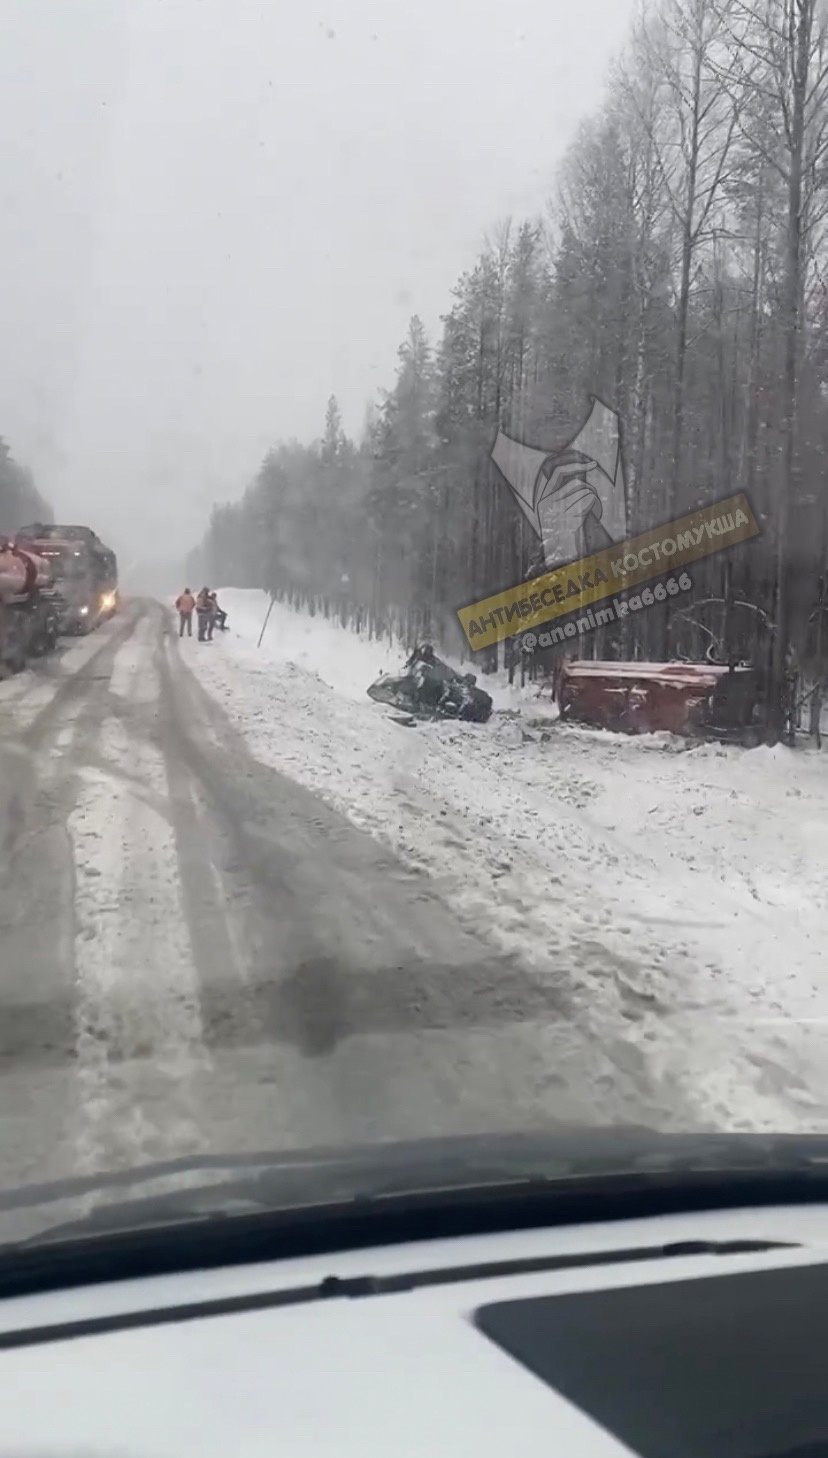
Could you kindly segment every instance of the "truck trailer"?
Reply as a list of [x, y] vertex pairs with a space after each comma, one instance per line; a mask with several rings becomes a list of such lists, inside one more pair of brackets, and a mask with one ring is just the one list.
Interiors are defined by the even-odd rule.
[[49, 562], [32, 551], [17, 545], [9, 539], [0, 538], [0, 669], [6, 673], [21, 671], [30, 657], [43, 655], [55, 648], [60, 628], [60, 601]]

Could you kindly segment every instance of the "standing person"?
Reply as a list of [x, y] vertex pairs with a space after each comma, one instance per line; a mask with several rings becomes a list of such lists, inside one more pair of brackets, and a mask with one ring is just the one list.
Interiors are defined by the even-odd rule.
[[183, 592], [176, 601], [175, 606], [179, 614], [179, 637], [184, 637], [185, 627], [188, 636], [192, 637], [192, 616], [196, 605], [196, 601], [189, 587], [185, 587]]
[[196, 600], [196, 610], [198, 621], [198, 641], [203, 642], [208, 640], [209, 636], [208, 631], [212, 624], [212, 605], [210, 599], [209, 588], [205, 586], [201, 589]]

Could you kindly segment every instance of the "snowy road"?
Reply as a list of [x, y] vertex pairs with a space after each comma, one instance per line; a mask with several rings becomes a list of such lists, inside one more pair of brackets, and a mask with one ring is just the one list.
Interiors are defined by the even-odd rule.
[[[337, 623], [275, 603], [260, 645], [268, 599], [263, 592], [227, 589], [219, 595], [230, 613], [230, 631], [205, 650], [197, 645], [186, 656], [260, 760], [309, 788], [430, 880], [464, 925], [520, 962], [566, 1012], [566, 1030], [558, 1017], [548, 1076], [559, 1076], [567, 1098], [589, 1087], [603, 1117], [650, 1116], [695, 1127], [828, 1129], [828, 907], [824, 870], [828, 857], [828, 762], [825, 751], [726, 747], [655, 735], [636, 738], [560, 725], [530, 687], [523, 692], [489, 679], [497, 710], [486, 728], [447, 722], [402, 729], [364, 691], [379, 670], [400, 664], [402, 647], [348, 632]], [[515, 1026], [494, 1040], [500, 1067], [518, 1052]], [[541, 1088], [534, 1057], [512, 1065], [529, 1071], [529, 1089]], [[542, 1059], [545, 1039], [533, 1023], [530, 1046]]]
[[155, 603], [131, 602], [116, 620], [39, 669], [0, 686], [0, 1186], [125, 1165], [181, 1153], [286, 1147], [341, 1140], [608, 1119], [685, 1123], [689, 1116], [669, 1078], [662, 1085], [642, 1059], [624, 1059], [610, 1039], [602, 1047], [573, 1019], [571, 968], [542, 977], [452, 911], [434, 881], [310, 790], [259, 759], [185, 662], [165, 611]]

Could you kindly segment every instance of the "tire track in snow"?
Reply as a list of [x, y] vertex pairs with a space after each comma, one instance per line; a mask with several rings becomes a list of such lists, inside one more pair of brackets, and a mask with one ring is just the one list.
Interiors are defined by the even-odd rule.
[[149, 732], [157, 715], [158, 682], [151, 661], [152, 620], [144, 616], [133, 637], [116, 656], [109, 685], [110, 713], [101, 726], [95, 763], [80, 765], [78, 794], [68, 822], [77, 871], [75, 955], [79, 1117], [75, 1138], [79, 1162], [87, 1169], [136, 1164], [174, 1153], [195, 1152], [205, 1146], [201, 1130], [199, 1081], [209, 1068], [201, 1023], [197, 976], [183, 908], [174, 835], [166, 811], [169, 789], [164, 758]]
[[0, 1181], [17, 1183], [200, 1148], [197, 1095], [190, 1073], [205, 1062], [191, 952], [178, 896], [174, 851], [165, 814], [168, 792], [163, 759], [151, 740], [157, 724], [158, 682], [151, 669], [154, 626], [145, 604], [133, 603], [100, 637], [69, 649], [79, 671], [32, 682], [25, 694], [15, 681], [13, 698], [0, 692], [0, 833], [6, 852], [0, 867], [0, 1094], [4, 1115], [0, 1130]]
[[0, 863], [0, 1102], [0, 1183], [19, 1183], [65, 1174], [65, 1118], [72, 1104], [74, 1076], [72, 1064], [73, 899], [74, 883], [68, 839], [50, 804], [56, 799], [56, 786], [75, 738], [75, 724], [70, 718], [52, 741], [48, 765], [39, 776], [33, 757], [21, 747], [0, 749], [0, 822], [6, 847]]
[[[152, 805], [142, 803], [115, 772], [83, 771], [78, 802], [69, 820], [78, 873], [76, 904], [77, 1051], [80, 1110], [76, 1146], [80, 1164], [87, 1169], [133, 1165], [174, 1153], [194, 1152], [204, 1147], [199, 1128], [196, 1082], [206, 1065], [196, 982], [175, 872], [175, 849], [168, 830]], [[101, 739], [103, 750], [113, 758], [134, 751], [117, 720], [106, 720]], [[157, 778], [160, 766], [145, 749], [140, 752], [141, 771]]]
[[72, 705], [82, 710], [85, 685], [101, 676], [106, 679], [111, 657], [121, 643], [127, 640], [134, 630], [136, 608], [131, 604], [119, 617], [100, 627], [94, 634], [64, 648], [55, 658], [43, 660], [21, 674], [0, 683], [0, 736], [17, 743], [24, 735], [27, 748], [35, 748], [45, 741], [57, 722]]
[[[453, 1132], [617, 1119], [667, 1118], [639, 1065], [611, 1063], [597, 1041], [587, 1043], [558, 994], [450, 914], [434, 886], [280, 769], [254, 758], [244, 737], [184, 667], [177, 649], [169, 654], [170, 696], [179, 701], [173, 720], [183, 764], [209, 808], [207, 818], [214, 834], [223, 831], [248, 892], [249, 916], [243, 940], [255, 1041], [239, 1048], [244, 1097], [253, 1094], [257, 1059], [274, 1062], [274, 1107], [282, 1112], [285, 1098], [294, 1106], [288, 1132], [307, 1130], [307, 1142]], [[217, 1022], [209, 983], [204, 1029], [218, 1062], [232, 1043]], [[297, 716], [288, 696], [284, 703], [268, 704], [270, 722], [292, 736]], [[303, 1055], [296, 1068], [297, 1079], [282, 1076], [292, 1049]], [[266, 1102], [250, 1097], [251, 1120], [260, 1128]], [[234, 1035], [242, 1031], [238, 1005], [230, 1010]], [[221, 871], [226, 894], [233, 879], [233, 865]]]
[[61, 672], [48, 679], [32, 675], [26, 693], [10, 699], [8, 690], [26, 686], [21, 678], [0, 687], [0, 825], [6, 853], [0, 866], [0, 1040], [0, 1162], [5, 1180], [20, 1184], [30, 1178], [60, 1177], [73, 1170], [70, 1131], [77, 1103], [75, 1070], [74, 863], [66, 822], [77, 789], [74, 768], [79, 753], [94, 755], [101, 715], [94, 689], [107, 677], [120, 643], [131, 634], [135, 613], [131, 609], [101, 641], [87, 640], [70, 648], [62, 661], [80, 658], [81, 675], [76, 682]]

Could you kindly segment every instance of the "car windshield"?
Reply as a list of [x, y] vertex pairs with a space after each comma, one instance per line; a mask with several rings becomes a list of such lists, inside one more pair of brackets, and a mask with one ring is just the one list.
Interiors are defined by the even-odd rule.
[[32, 547], [48, 564], [53, 575], [57, 578], [74, 578], [82, 576], [87, 569], [83, 553], [71, 547], [57, 547], [50, 543], [37, 551], [37, 547]]
[[0, 46], [0, 535], [18, 548], [0, 558], [0, 1195], [26, 1234], [24, 1188], [209, 1159], [231, 1210], [229, 1156], [282, 1157], [443, 1138], [570, 1130], [818, 1134], [827, 1131], [828, 732], [828, 11], [822, 0], [455, 0], [349, 0], [312, 10], [211, 0], [68, 6], [57, 0], [10, 0]]

